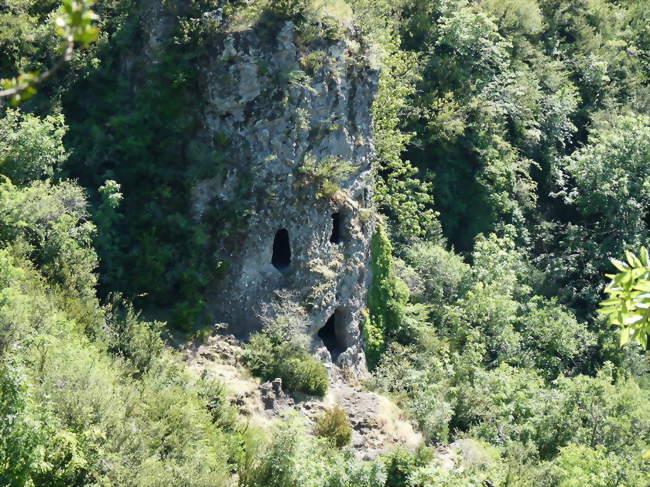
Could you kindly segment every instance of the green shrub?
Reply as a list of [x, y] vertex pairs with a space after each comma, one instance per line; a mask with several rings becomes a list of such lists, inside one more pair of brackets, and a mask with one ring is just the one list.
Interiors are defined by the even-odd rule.
[[0, 204], [3, 214], [0, 220], [0, 242], [20, 242], [31, 249], [25, 253], [47, 278], [59, 285], [67, 292], [75, 292], [87, 296], [94, 296], [94, 288], [96, 280], [95, 269], [97, 265], [97, 259], [92, 242], [96, 227], [88, 220], [87, 203], [83, 189], [69, 180], [56, 185], [49, 181], [34, 181], [23, 187], [18, 187], [5, 180], [0, 186]]
[[[0, 249], [0, 402], [0, 485], [46, 485], [51, 486], [86, 485], [98, 480], [107, 485], [224, 485], [234, 440], [222, 421], [216, 421], [214, 399], [216, 392], [206, 395], [173, 351], [164, 348], [155, 330], [145, 323], [138, 323], [135, 314], [126, 311], [126, 317], [113, 306], [105, 319], [104, 328], [98, 327], [90, 338], [60, 303], [79, 311], [84, 308], [67, 304], [80, 298], [73, 295], [62, 296], [62, 289], [48, 281], [25, 259], [11, 255], [10, 249]], [[98, 307], [86, 320], [90, 321], [105, 311]]]
[[165, 324], [161, 322], [149, 323], [141, 320], [139, 312], [135, 311], [129, 302], [123, 301], [118, 296], [114, 298], [106, 313], [104, 337], [108, 351], [117, 356], [125, 358], [131, 365], [135, 374], [140, 374], [146, 371], [156, 359], [162, 355], [165, 346], [160, 336], [160, 331]]
[[328, 386], [328, 375], [327, 370], [322, 363], [316, 360], [307, 353], [304, 352], [287, 359], [283, 359], [282, 355], [279, 356], [278, 371], [278, 375], [289, 390], [322, 396], [327, 392]]
[[272, 432], [273, 440], [265, 449], [258, 448], [265, 442], [255, 437], [243, 438], [247, 443], [245, 456], [250, 455], [238, 471], [239, 487], [291, 487], [295, 486], [326, 487], [387, 487], [384, 463], [379, 459], [372, 461], [360, 461], [351, 448], [338, 449], [308, 435], [301, 420], [295, 417], [279, 424]]
[[347, 412], [340, 405], [336, 405], [326, 410], [317, 420], [314, 432], [316, 436], [329, 439], [334, 445], [340, 448], [350, 443], [352, 434], [352, 430]]
[[438, 244], [427, 242], [420, 242], [408, 248], [406, 252], [406, 260], [413, 268], [417, 274], [417, 278], [413, 286], [409, 286], [413, 299], [419, 302], [424, 302], [430, 304], [440, 304], [450, 302], [459, 296], [463, 279], [468, 274], [469, 266], [463, 262], [462, 257], [452, 251], [448, 251]]
[[363, 328], [363, 335], [364, 339], [366, 360], [369, 368], [373, 368], [378, 364], [385, 346], [385, 339], [383, 331], [375, 325], [368, 315], [366, 315]]
[[300, 60], [301, 65], [307, 74], [311, 76], [320, 71], [327, 62], [327, 52], [322, 50], [317, 50], [304, 55]]
[[[569, 444], [561, 449], [560, 453], [554, 462], [557, 478], [555, 479], [557, 487], [579, 487], [585, 485], [592, 487], [614, 487], [620, 485], [642, 485], [630, 482], [628, 475], [622, 475], [625, 470], [634, 470], [625, 468], [625, 461], [615, 455], [607, 454], [606, 449], [602, 447], [591, 448], [584, 445]], [[642, 482], [641, 473], [636, 471], [636, 481]]]
[[309, 4], [309, 0], [272, 0], [267, 7], [267, 11], [275, 17], [282, 20], [288, 20], [298, 18], [303, 16], [305, 11]]
[[289, 423], [281, 425], [275, 432], [275, 439], [258, 460], [257, 465], [251, 465], [250, 471], [245, 473], [245, 487], [283, 487], [291, 485], [300, 485], [299, 476], [304, 467], [297, 461], [300, 453], [299, 447], [302, 440], [302, 432]]
[[220, 429], [227, 431], [233, 431], [237, 425], [238, 411], [228, 400], [226, 387], [224, 383], [213, 379], [202, 376], [199, 386], [198, 395], [205, 403], [213, 424], [217, 425]]
[[408, 487], [410, 484], [409, 479], [411, 475], [421, 464], [417, 454], [403, 448], [397, 448], [385, 456], [384, 460], [387, 476], [385, 487]]
[[42, 462], [43, 451], [38, 452], [44, 438], [39, 424], [28, 412], [28, 397], [21, 382], [24, 380], [16, 366], [9, 361], [2, 360], [0, 364], [0, 485], [25, 485], [29, 480], [35, 465]]
[[324, 365], [312, 357], [307, 351], [305, 346], [297, 342], [295, 337], [288, 333], [279, 331], [277, 326], [272, 326], [252, 336], [250, 343], [246, 346], [243, 361], [253, 374], [264, 380], [271, 380], [278, 377], [282, 379], [284, 385], [288, 390], [322, 396], [328, 391], [328, 373]]
[[299, 169], [300, 174], [304, 177], [303, 185], [313, 185], [316, 189], [316, 198], [331, 199], [340, 188], [340, 185], [354, 173], [355, 167], [349, 162], [336, 157], [330, 157], [323, 160], [318, 160], [311, 156], [307, 156], [303, 164]]

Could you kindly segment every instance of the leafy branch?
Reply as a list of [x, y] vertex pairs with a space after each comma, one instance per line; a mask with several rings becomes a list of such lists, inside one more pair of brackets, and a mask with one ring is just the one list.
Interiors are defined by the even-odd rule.
[[43, 72], [31, 72], [21, 73], [15, 78], [0, 79], [0, 99], [9, 97], [14, 105], [28, 99], [36, 93], [36, 86], [49, 78], [71, 60], [77, 44], [86, 47], [97, 39], [100, 30], [92, 24], [99, 18], [91, 8], [96, 0], [64, 0], [55, 17], [56, 34], [63, 39], [62, 44], [63, 54], [52, 67]]
[[626, 252], [627, 263], [614, 259], [610, 260], [619, 273], [607, 275], [611, 280], [604, 292], [610, 296], [601, 302], [600, 314], [607, 316], [609, 324], [621, 327], [620, 341], [622, 346], [631, 340], [637, 342], [646, 350], [650, 331], [650, 260], [647, 248], [643, 247], [638, 257], [630, 252]]

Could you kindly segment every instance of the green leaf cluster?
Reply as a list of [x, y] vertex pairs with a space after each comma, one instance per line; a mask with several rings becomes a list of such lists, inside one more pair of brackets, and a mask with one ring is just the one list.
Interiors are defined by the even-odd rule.
[[98, 16], [91, 8], [94, 4], [96, 0], [63, 0], [62, 4], [54, 19], [56, 27], [55, 31], [60, 37], [66, 41], [72, 41], [87, 46], [98, 39], [99, 29], [93, 24], [98, 20]]
[[48, 78], [66, 63], [71, 61], [75, 48], [78, 44], [83, 47], [87, 47], [98, 39], [99, 29], [94, 25], [98, 18], [97, 14], [91, 9], [96, 0], [63, 0], [62, 5], [54, 16], [55, 34], [63, 39], [60, 46], [63, 54], [53, 66], [43, 73], [34, 71], [21, 73], [17, 76], [12, 78], [0, 79], [0, 98], [10, 97], [12, 104], [16, 105], [31, 98], [36, 92], [35, 86]]
[[608, 298], [601, 302], [599, 312], [606, 317], [609, 324], [620, 327], [620, 344], [624, 345], [631, 341], [638, 342], [643, 348], [647, 348], [650, 331], [650, 262], [647, 248], [642, 247], [639, 256], [626, 251], [626, 263], [615, 259], [610, 260], [619, 273], [607, 275], [611, 280], [605, 289]]

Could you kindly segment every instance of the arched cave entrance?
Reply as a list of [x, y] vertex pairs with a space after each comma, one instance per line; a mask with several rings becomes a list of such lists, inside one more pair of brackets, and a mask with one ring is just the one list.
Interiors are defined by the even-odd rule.
[[285, 229], [279, 229], [276, 233], [273, 244], [273, 252], [271, 264], [280, 271], [284, 271], [289, 267], [291, 259], [291, 251], [288, 231]]
[[341, 240], [341, 217], [340, 212], [336, 212], [331, 215], [332, 219], [332, 232], [330, 238], [330, 242], [335, 244], [339, 244]]
[[341, 353], [345, 351], [347, 347], [344, 344], [342, 339], [343, 333], [342, 326], [343, 326], [341, 313], [338, 309], [329, 318], [324, 326], [319, 330], [318, 335], [322, 340], [331, 355], [333, 361], [335, 362]]

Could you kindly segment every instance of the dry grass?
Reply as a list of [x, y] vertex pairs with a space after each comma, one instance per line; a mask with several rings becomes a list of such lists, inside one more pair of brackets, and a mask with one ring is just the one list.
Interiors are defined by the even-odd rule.
[[336, 20], [339, 24], [346, 25], [351, 24], [353, 19], [353, 12], [351, 8], [345, 0], [312, 0], [311, 4], [308, 10], [308, 15], [317, 20], [318, 20], [328, 17]]

